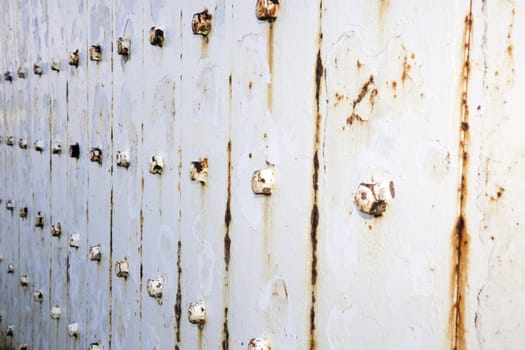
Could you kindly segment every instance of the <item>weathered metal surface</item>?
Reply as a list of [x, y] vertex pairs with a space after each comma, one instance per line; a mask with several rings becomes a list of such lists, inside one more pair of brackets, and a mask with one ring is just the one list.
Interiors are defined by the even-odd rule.
[[522, 39], [515, 32], [525, 20], [523, 6], [517, 2], [453, 1], [437, 2], [324, 0], [304, 3], [271, 0], [182, 2], [122, 0], [36, 1], [4, 1], [0, 21], [0, 348], [69, 349], [349, 349], [518, 349], [525, 341], [519, 325], [525, 303], [521, 291], [523, 283], [521, 184], [523, 141], [520, 135], [523, 84]]

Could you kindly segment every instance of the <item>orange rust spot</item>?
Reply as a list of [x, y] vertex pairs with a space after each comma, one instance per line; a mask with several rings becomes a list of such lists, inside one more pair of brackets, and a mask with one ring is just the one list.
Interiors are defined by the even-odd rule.
[[391, 85], [394, 90], [398, 89], [397, 88], [397, 82], [396, 81], [392, 81]]
[[250, 80], [248, 86], [249, 90], [251, 90], [253, 86], [253, 82], [251, 81]]
[[511, 43], [510, 46], [509, 44], [506, 50], [507, 55], [511, 57], [513, 56], [513, 47]]
[[346, 123], [347, 125], [351, 125], [356, 121], [363, 122], [364, 120], [358, 114], [354, 113], [353, 113], [347, 118]]
[[415, 59], [415, 55], [413, 52], [411, 55], [411, 59], [414, 60]]
[[358, 70], [362, 68], [363, 64], [359, 61], [359, 58], [356, 63], [357, 67]]

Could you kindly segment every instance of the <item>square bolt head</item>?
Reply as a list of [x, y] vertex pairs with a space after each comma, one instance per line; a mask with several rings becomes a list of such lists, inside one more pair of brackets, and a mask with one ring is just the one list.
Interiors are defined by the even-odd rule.
[[97, 262], [101, 260], [102, 251], [100, 245], [96, 245], [89, 248], [89, 259], [92, 261], [97, 261]]
[[27, 207], [23, 207], [19, 209], [19, 216], [22, 218], [26, 218], [28, 214], [28, 209]]
[[193, 161], [190, 166], [190, 177], [192, 181], [199, 181], [202, 185], [206, 184], [208, 176], [208, 158], [204, 158], [198, 161]]
[[52, 143], [52, 153], [58, 155], [62, 153], [62, 147], [60, 142], [56, 141]]
[[33, 294], [33, 298], [35, 302], [42, 303], [43, 301], [44, 295], [43, 297], [43, 292], [39, 290], [35, 290]]
[[8, 264], [7, 271], [8, 274], [13, 274], [15, 270], [14, 265], [12, 264]]
[[80, 58], [79, 51], [78, 49], [76, 50], [70, 54], [68, 64], [71, 66], [78, 67], [79, 62]]
[[42, 140], [37, 140], [36, 142], [35, 140], [34, 147], [35, 151], [42, 152], [43, 152], [44, 148], [44, 141]]
[[8, 136], [6, 142], [7, 145], [9, 146], [13, 146], [15, 142], [15, 140], [14, 136]]
[[279, 9], [279, 0], [257, 0], [256, 7], [256, 17], [260, 20], [265, 20], [272, 21], [276, 19], [278, 15]]
[[27, 149], [27, 139], [23, 138], [19, 138], [18, 143], [20, 149]]
[[54, 60], [53, 58], [50, 64], [51, 70], [58, 72], [59, 72], [61, 67], [60, 62], [60, 60], [55, 58]]
[[91, 147], [89, 153], [91, 162], [95, 162], [101, 164], [102, 164], [102, 151], [101, 149], [96, 147]]
[[130, 55], [130, 45], [131, 47], [130, 39], [124, 39], [121, 37], [120, 36], [117, 40], [117, 52], [119, 55], [128, 56]]
[[21, 275], [20, 278], [20, 283], [22, 287], [27, 287], [29, 283], [29, 279], [28, 275]]
[[12, 325], [8, 325], [6, 329], [6, 336], [13, 336], [14, 332], [14, 326]]
[[148, 279], [147, 284], [147, 290], [150, 297], [157, 299], [160, 304], [160, 299], [162, 298], [163, 290], [163, 285], [164, 281], [162, 277], [157, 279]]
[[116, 274], [117, 277], [126, 278], [128, 277], [129, 273], [129, 264], [126, 256], [124, 259], [117, 261], [115, 266]]
[[193, 34], [206, 36], [210, 33], [212, 24], [212, 15], [208, 11], [208, 9], [204, 9], [204, 11], [199, 13], [194, 14], [192, 20], [192, 28]]
[[97, 343], [92, 343], [88, 346], [88, 350], [100, 350], [103, 348]]
[[69, 246], [75, 248], [79, 248], [80, 244], [80, 235], [78, 234], [71, 234], [69, 238]]
[[7, 200], [6, 203], [6, 209], [12, 211], [14, 210], [16, 204], [15, 201], [11, 200]]
[[252, 185], [252, 189], [255, 194], [271, 195], [275, 187], [275, 176], [273, 168], [268, 168], [264, 169], [256, 170], [253, 174], [251, 183]]
[[96, 44], [91, 46], [89, 51], [90, 55], [90, 59], [91, 61], [100, 62], [102, 59], [102, 50], [100, 45]]
[[130, 164], [130, 157], [128, 152], [125, 152], [117, 151], [116, 156], [116, 162], [117, 166], [125, 168], [128, 168]]
[[41, 215], [39, 211], [36, 217], [35, 216], [35, 221], [34, 226], [39, 228], [43, 228], [44, 224], [44, 219], [42, 215]]
[[41, 76], [43, 73], [43, 69], [41, 65], [39, 64], [34, 64], [33, 67], [33, 73], [38, 76]]
[[17, 71], [17, 74], [18, 78], [23, 79], [27, 78], [26, 77], [26, 72], [25, 68], [21, 67], [19, 67]]
[[249, 341], [248, 346], [248, 350], [271, 350], [271, 346], [268, 340], [267, 340], [263, 338], [253, 338]]
[[190, 323], [194, 324], [203, 325], [206, 321], [206, 306], [204, 302], [202, 301], [198, 301], [196, 302], [190, 303], [188, 309], [188, 319]]
[[51, 319], [59, 319], [61, 316], [61, 307], [57, 305], [56, 305], [51, 308], [50, 315]]
[[383, 215], [387, 208], [389, 203], [395, 196], [394, 184], [393, 181], [382, 183], [362, 183], [359, 185], [354, 197], [356, 204], [361, 212], [376, 217]]
[[71, 158], [79, 159], [80, 155], [80, 147], [78, 143], [76, 143], [69, 146], [69, 148], [68, 153]]
[[79, 324], [77, 323], [72, 323], [68, 325], [68, 335], [72, 337], [78, 337], [79, 335]]
[[51, 236], [54, 237], [60, 237], [60, 236], [62, 232], [61, 225], [62, 224], [58, 223], [51, 226]]
[[154, 46], [157, 46], [162, 47], [164, 44], [164, 39], [165, 41], [164, 34], [164, 30], [158, 27], [154, 26], [150, 28], [150, 44]]
[[12, 82], [13, 79], [12, 76], [11, 72], [7, 71], [4, 73], [4, 77], [5, 81]]
[[160, 175], [162, 174], [165, 166], [165, 162], [162, 156], [156, 155], [157, 156], [152, 156], [150, 163], [150, 173]]

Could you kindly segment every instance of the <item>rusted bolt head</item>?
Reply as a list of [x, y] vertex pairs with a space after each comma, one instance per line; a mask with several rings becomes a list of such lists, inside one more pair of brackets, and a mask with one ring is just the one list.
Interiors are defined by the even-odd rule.
[[269, 342], [269, 341], [264, 338], [253, 338], [249, 341], [248, 346], [248, 350], [271, 350], [271, 346]]
[[116, 156], [116, 162], [117, 166], [125, 168], [128, 168], [130, 164], [130, 159], [129, 152], [125, 152], [117, 151]]
[[21, 275], [20, 278], [20, 285], [23, 287], [27, 287], [29, 283], [29, 279], [28, 275]]
[[101, 260], [102, 250], [100, 245], [96, 245], [89, 248], [89, 259], [92, 261], [97, 261], [97, 262]]
[[92, 343], [88, 346], [88, 350], [100, 350], [102, 349], [100, 345], [97, 343]]
[[79, 324], [77, 323], [70, 323], [72, 324], [68, 324], [68, 335], [72, 337], [78, 337], [79, 335]]
[[11, 72], [7, 71], [4, 74], [4, 80], [10, 82], [12, 82], [13, 78]]
[[119, 55], [128, 56], [130, 55], [131, 45], [130, 39], [125, 39], [121, 37], [120, 36], [117, 40], [117, 52]]
[[129, 273], [129, 265], [128, 260], [125, 256], [125, 258], [116, 262], [115, 268], [117, 277], [126, 278], [128, 277]]
[[41, 76], [43, 73], [43, 69], [41, 65], [39, 64], [34, 64], [33, 67], [33, 73], [38, 76]]
[[190, 303], [188, 309], [188, 319], [190, 323], [194, 324], [203, 325], [206, 321], [206, 306], [204, 302], [202, 301], [198, 301], [196, 302]]
[[148, 279], [147, 283], [147, 287], [148, 295], [153, 298], [160, 300], [162, 298], [163, 290], [163, 286], [164, 282], [163, 278], [160, 278], [156, 279]]
[[164, 43], [164, 30], [158, 27], [153, 26], [150, 30], [150, 44], [154, 46], [157, 46], [162, 47]]
[[54, 237], [58, 237], [60, 236], [62, 232], [61, 225], [62, 224], [58, 223], [51, 226], [51, 235]]
[[11, 200], [7, 200], [6, 203], [6, 209], [12, 211], [14, 210], [16, 204], [15, 201]]
[[206, 36], [210, 33], [211, 29], [212, 16], [208, 11], [206, 8], [203, 12], [197, 13], [193, 15], [192, 22], [192, 28], [193, 34]]
[[51, 70], [58, 72], [59, 72], [61, 67], [60, 66], [60, 60], [55, 58], [54, 60], [53, 58], [50, 64]]
[[260, 20], [265, 20], [272, 21], [276, 19], [278, 15], [279, 9], [279, 0], [257, 0], [256, 7], [256, 17]]
[[102, 164], [102, 151], [101, 149], [96, 147], [92, 147], [89, 152], [90, 160], [91, 162], [95, 162], [101, 164]]
[[14, 326], [12, 325], [8, 325], [6, 329], [6, 336], [13, 336], [14, 332]]
[[6, 142], [7, 145], [9, 146], [13, 146], [15, 142], [15, 140], [14, 136], [8, 136]]
[[73, 248], [79, 248], [80, 244], [80, 235], [76, 233], [77, 234], [71, 234], [69, 237], [69, 246]]
[[90, 55], [90, 59], [91, 61], [100, 62], [102, 59], [102, 49], [100, 45], [96, 44], [91, 46], [89, 51]]
[[23, 207], [19, 209], [19, 217], [24, 218], [26, 218], [28, 214], [28, 209], [27, 207]]
[[271, 195], [274, 189], [275, 185], [275, 176], [273, 167], [264, 169], [257, 170], [253, 173], [252, 178], [251, 185], [252, 183], [252, 189], [255, 194]]
[[56, 305], [51, 308], [50, 315], [51, 319], [59, 319], [61, 316], [61, 307], [58, 305]]
[[22, 149], [27, 149], [27, 143], [28, 145], [27, 139], [23, 138], [20, 138], [18, 142], [19, 148]]
[[355, 201], [360, 211], [367, 214], [377, 217], [383, 215], [387, 208], [388, 204], [395, 196], [394, 183], [391, 181], [387, 183], [361, 183], [358, 188], [355, 195]]
[[71, 158], [79, 159], [80, 157], [80, 147], [78, 143], [76, 143], [69, 146], [69, 148], [68, 153]]
[[70, 54], [68, 63], [69, 63], [70, 66], [78, 67], [79, 62], [80, 58], [79, 51], [78, 49], [76, 50]]
[[25, 68], [21, 67], [20, 66], [17, 70], [17, 74], [18, 78], [23, 79], [27, 78], [26, 77], [26, 72]]
[[44, 224], [44, 219], [42, 215], [41, 215], [39, 211], [36, 217], [35, 216], [35, 221], [34, 226], [36, 227], [43, 228]]
[[19, 345], [18, 349], [21, 350], [26, 350], [28, 349], [28, 345], [27, 343], [23, 343]]
[[62, 147], [60, 142], [56, 141], [52, 143], [52, 153], [58, 155], [62, 153]]
[[165, 166], [165, 162], [162, 156], [156, 155], [157, 156], [152, 156], [150, 163], [150, 173], [160, 175], [162, 174]]
[[44, 141], [42, 140], [37, 140], [36, 142], [35, 140], [34, 147], [35, 151], [42, 152], [43, 152], [44, 148]]
[[7, 269], [7, 273], [12, 274], [14, 273], [15, 269], [14, 265], [12, 264], [8, 264]]
[[43, 292], [39, 290], [35, 290], [33, 294], [33, 298], [35, 302], [42, 303], [43, 301], [44, 295], [43, 297]]
[[206, 184], [208, 176], [208, 162], [207, 158], [203, 158], [202, 160], [196, 161], [191, 162], [190, 169], [190, 177], [192, 181], [198, 181], [203, 184]]

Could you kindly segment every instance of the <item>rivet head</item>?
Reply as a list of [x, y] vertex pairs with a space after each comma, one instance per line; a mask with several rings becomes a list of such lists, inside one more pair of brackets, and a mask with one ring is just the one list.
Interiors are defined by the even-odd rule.
[[28, 214], [28, 209], [27, 207], [23, 207], [19, 209], [19, 217], [22, 218], [26, 218]]
[[12, 211], [14, 210], [16, 204], [14, 200], [7, 200], [6, 203], [6, 209]]
[[39, 228], [43, 228], [44, 224], [44, 219], [42, 215], [38, 211], [36, 218], [35, 216], [35, 221], [34, 226]]
[[116, 154], [116, 162], [117, 166], [125, 168], [128, 168], [130, 164], [130, 159], [129, 152], [117, 151]]
[[275, 187], [275, 176], [273, 168], [267, 168], [263, 169], [257, 170], [253, 173], [251, 183], [253, 192], [256, 194], [271, 195]]
[[43, 152], [44, 148], [44, 141], [42, 140], [37, 140], [36, 142], [35, 140], [34, 147], [35, 151], [42, 152]]
[[156, 46], [162, 47], [164, 44], [164, 30], [159, 27], [154, 26], [150, 28], [150, 37], [149, 37], [151, 45]]
[[156, 279], [148, 279], [147, 283], [147, 287], [148, 295], [153, 298], [157, 299], [158, 302], [161, 303], [161, 299], [163, 294], [163, 286], [164, 282], [163, 278], [160, 278]]
[[62, 232], [61, 225], [60, 223], [55, 223], [57, 224], [51, 225], [51, 236], [54, 237], [60, 237], [60, 236]]
[[15, 270], [15, 268], [13, 264], [8, 264], [7, 269], [7, 273], [9, 274], [13, 274]]
[[89, 343], [88, 350], [100, 350], [103, 348], [97, 343], [91, 343], [90, 345]]
[[278, 16], [279, 8], [279, 0], [257, 0], [256, 7], [256, 17], [260, 20], [266, 20], [271, 21], [275, 20]]
[[28, 345], [27, 343], [23, 343], [19, 345], [18, 349], [21, 350], [26, 350], [28, 349]]
[[41, 76], [43, 73], [43, 69], [41, 65], [39, 64], [34, 64], [33, 67], [33, 73], [38, 76]]
[[68, 153], [71, 158], [79, 159], [80, 157], [80, 147], [78, 143], [76, 143], [69, 146], [69, 148]]
[[189, 304], [188, 311], [188, 319], [190, 323], [199, 325], [203, 325], [206, 321], [206, 306], [204, 302], [202, 301], [196, 301], [198, 302], [193, 302]]
[[33, 298], [35, 302], [42, 303], [43, 301], [44, 295], [43, 297], [43, 292], [39, 290], [35, 290], [33, 294]]
[[162, 156], [156, 155], [157, 156], [152, 156], [150, 163], [150, 173], [158, 175], [162, 175], [165, 166], [165, 162]]
[[78, 337], [79, 335], [79, 324], [77, 323], [70, 323], [72, 324], [68, 324], [68, 335], [72, 337]]
[[8, 325], [6, 329], [6, 336], [13, 336], [14, 332], [14, 326], [12, 325]]
[[96, 245], [89, 248], [89, 253], [88, 253], [90, 261], [97, 261], [97, 262], [101, 260], [102, 252], [101, 246], [100, 245]]
[[199, 13], [194, 14], [192, 20], [192, 28], [193, 34], [206, 36], [210, 33], [211, 29], [212, 16], [208, 11], [206, 8], [205, 10]]
[[78, 49], [76, 50], [70, 54], [68, 64], [71, 66], [78, 67], [79, 62], [80, 58], [79, 50]]
[[11, 72], [7, 71], [4, 74], [4, 80], [10, 82], [12, 82], [13, 78]]
[[57, 305], [56, 305], [51, 308], [50, 315], [51, 319], [59, 319], [61, 316], [61, 307]]
[[27, 143], [28, 145], [27, 139], [23, 138], [20, 138], [18, 142], [19, 148], [22, 149], [27, 149]]
[[100, 62], [102, 59], [102, 50], [100, 45], [96, 44], [91, 46], [89, 51], [90, 55], [90, 59], [91, 61]]
[[17, 71], [17, 74], [18, 78], [23, 79], [27, 78], [26, 77], [26, 72], [25, 68], [21, 67], [19, 67]]
[[9, 146], [13, 146], [15, 142], [15, 140], [14, 136], [8, 136], [6, 142], [7, 145]]
[[391, 180], [390, 182], [378, 183], [360, 183], [354, 197], [356, 204], [361, 212], [376, 217], [382, 216], [386, 210], [390, 201], [395, 197], [394, 183]]
[[125, 56], [129, 56], [131, 51], [131, 44], [130, 39], [125, 39], [121, 37], [120, 36], [117, 40], [117, 53], [120, 55]]
[[29, 283], [29, 276], [27, 275], [21, 275], [20, 278], [20, 285], [23, 287], [27, 287]]
[[52, 153], [58, 155], [62, 153], [62, 147], [60, 142], [56, 141], [52, 143]]
[[58, 72], [59, 72], [61, 67], [59, 59], [53, 58], [50, 64], [51, 70]]
[[89, 152], [90, 160], [91, 162], [95, 162], [101, 164], [102, 164], [102, 151], [100, 148], [96, 147], [92, 147]]
[[128, 277], [129, 273], [129, 265], [128, 260], [125, 256], [125, 258], [116, 262], [116, 264], [115, 268], [117, 277], [126, 278]]
[[79, 248], [80, 244], [80, 235], [76, 233], [75, 234], [71, 234], [69, 237], [69, 246], [73, 248]]
[[253, 338], [249, 341], [247, 349], [250, 350], [271, 350], [271, 346], [268, 340], [264, 338]]
[[206, 184], [208, 176], [208, 160], [207, 158], [203, 158], [202, 160], [196, 161], [191, 162], [190, 169], [190, 177], [192, 181], [197, 181], [201, 183], [202, 184]]

